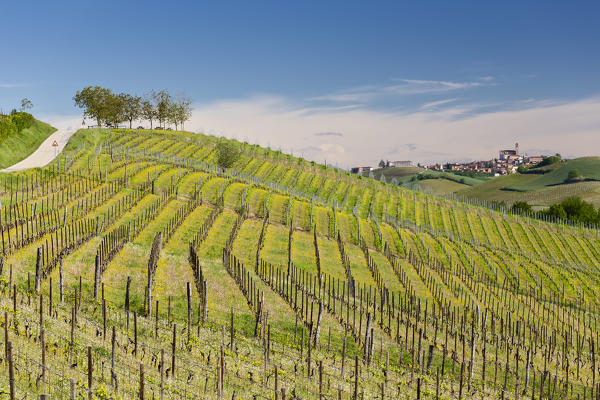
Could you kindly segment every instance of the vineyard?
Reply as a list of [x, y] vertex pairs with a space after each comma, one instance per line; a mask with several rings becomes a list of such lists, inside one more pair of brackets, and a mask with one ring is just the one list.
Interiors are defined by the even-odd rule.
[[600, 361], [595, 358], [600, 329], [600, 234], [593, 229], [532, 219], [413, 191], [246, 143], [238, 143], [241, 153], [232, 169], [217, 166], [217, 143], [227, 139], [181, 132], [88, 129], [77, 132], [58, 158], [45, 168], [0, 175], [0, 322], [1, 362], [0, 394], [1, 398], [156, 399], [470, 399], [600, 399]]

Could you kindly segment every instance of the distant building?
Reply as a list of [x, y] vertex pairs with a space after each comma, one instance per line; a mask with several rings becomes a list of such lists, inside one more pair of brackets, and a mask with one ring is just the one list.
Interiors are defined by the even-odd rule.
[[446, 170], [457, 171], [462, 169], [462, 164], [458, 163], [447, 163], [445, 167]]
[[519, 156], [518, 151], [518, 143], [515, 144], [515, 149], [513, 150], [500, 150], [499, 155], [500, 160], [507, 160], [511, 158], [516, 158]]
[[412, 166], [412, 162], [407, 160], [403, 160], [405, 161], [393, 161], [389, 162], [389, 166], [394, 167], [408, 167]]
[[543, 161], [543, 156], [530, 156], [528, 157], [527, 158], [527, 163], [532, 164], [537, 164]]
[[355, 167], [351, 168], [351, 173], [356, 174], [358, 174], [364, 172], [368, 172], [372, 170], [373, 168], [369, 166], [364, 166], [366, 167]]

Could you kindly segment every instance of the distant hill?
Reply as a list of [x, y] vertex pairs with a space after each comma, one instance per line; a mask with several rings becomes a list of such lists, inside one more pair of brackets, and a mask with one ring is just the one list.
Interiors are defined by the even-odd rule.
[[[0, 169], [8, 167], [24, 159], [34, 152], [41, 144], [45, 140], [57, 129], [45, 123], [31, 117], [31, 120], [27, 123], [28, 127], [24, 127], [19, 130], [16, 125], [7, 127], [10, 129], [1, 130], [7, 135], [0, 135]], [[6, 128], [7, 125], [12, 124], [10, 120], [12, 116], [0, 116], [1, 120], [2, 128]]]
[[422, 191], [420, 192], [436, 195], [444, 196], [453, 194], [470, 187], [469, 185], [446, 179], [426, 179], [424, 180], [409, 181], [402, 184], [402, 186], [408, 189]]
[[577, 170], [581, 175], [581, 180], [593, 181], [600, 180], [600, 157], [585, 157], [571, 160], [558, 164], [548, 172], [540, 175], [535, 175], [536, 178], [505, 187], [506, 190], [525, 191], [538, 190], [545, 187], [564, 184], [570, 171]]
[[[432, 171], [416, 167], [395, 167], [372, 170], [372, 176], [377, 180], [381, 180], [381, 175], [385, 176], [387, 182], [391, 182], [395, 178], [400, 185], [406, 188], [436, 195], [455, 195], [462, 197], [490, 201], [505, 202], [508, 206], [517, 201], [526, 201], [538, 209], [544, 208], [572, 196], [577, 196], [600, 207], [600, 157], [583, 157], [538, 168], [531, 170], [532, 173], [507, 175], [491, 178], [474, 178], [463, 176], [448, 172]], [[577, 170], [580, 176], [576, 181], [569, 183], [566, 180], [571, 170]], [[363, 176], [371, 176], [368, 172]]]
[[382, 175], [385, 176], [387, 182], [389, 182], [394, 178], [400, 179], [407, 176], [411, 176], [419, 173], [425, 171], [425, 169], [418, 167], [411, 166], [409, 167], [391, 167], [375, 169], [369, 172], [364, 172], [362, 176], [370, 176], [372, 171], [372, 173], [375, 179], [380, 180]]
[[[526, 201], [539, 209], [561, 201], [568, 197], [577, 196], [600, 207], [600, 157], [584, 157], [545, 167], [546, 173], [542, 174], [519, 174], [497, 177], [480, 184], [459, 190], [456, 195], [490, 201], [503, 201], [509, 205], [517, 201]], [[581, 174], [581, 178], [578, 182], [566, 183], [565, 181], [570, 171], [576, 169]]]

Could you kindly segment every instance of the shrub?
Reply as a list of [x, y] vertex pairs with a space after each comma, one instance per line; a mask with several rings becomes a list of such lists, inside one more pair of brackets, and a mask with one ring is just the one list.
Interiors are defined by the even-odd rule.
[[11, 118], [4, 118], [0, 120], [0, 139], [1, 139], [16, 133], [17, 132], [17, 128], [15, 124], [13, 123]]
[[19, 132], [23, 130], [24, 129], [28, 128], [33, 124], [34, 120], [33, 116], [30, 114], [25, 112], [21, 112], [15, 114], [11, 117]]
[[560, 154], [557, 154], [553, 156], [545, 156], [542, 161], [535, 166], [535, 168], [542, 167], [548, 165], [556, 164], [557, 163], [561, 161], [561, 157]]
[[566, 177], [565, 182], [573, 182], [577, 181], [582, 180], [582, 176], [581, 175], [577, 169], [573, 169], [569, 171], [568, 174], [567, 179]]
[[592, 204], [584, 201], [578, 197], [570, 197], [558, 204], [553, 205], [548, 209], [542, 212], [542, 214], [549, 215], [558, 218], [587, 223], [588, 224], [598, 224], [600, 221], [600, 217], [599, 213]]
[[217, 158], [218, 165], [222, 168], [231, 168], [238, 159], [240, 154], [240, 150], [238, 148], [234, 143], [226, 141], [222, 141], [217, 144], [218, 160]]
[[525, 201], [518, 201], [512, 204], [511, 210], [516, 213], [523, 214], [532, 212], [532, 207]]
[[33, 116], [31, 114], [23, 112], [15, 112], [10, 115], [0, 119], [0, 138], [4, 138], [22, 131], [24, 129], [29, 128], [33, 124], [34, 120]]

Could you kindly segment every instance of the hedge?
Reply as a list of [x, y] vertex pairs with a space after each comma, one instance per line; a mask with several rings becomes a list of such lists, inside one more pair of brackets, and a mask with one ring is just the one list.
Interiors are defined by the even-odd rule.
[[0, 116], [0, 139], [2, 139], [22, 131], [23, 130], [32, 126], [34, 122], [34, 118], [30, 113], [20, 112], [5, 116]]

